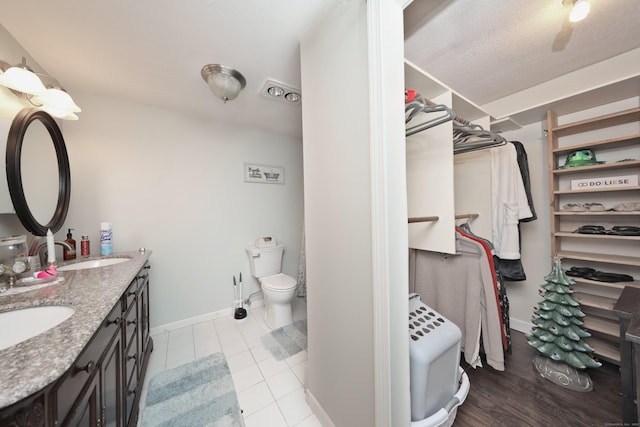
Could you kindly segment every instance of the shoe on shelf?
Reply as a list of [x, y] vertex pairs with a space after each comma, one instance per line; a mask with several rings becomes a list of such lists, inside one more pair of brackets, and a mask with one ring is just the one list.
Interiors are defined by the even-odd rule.
[[610, 209], [614, 211], [627, 212], [640, 211], [640, 202], [626, 202], [622, 203], [619, 203], [615, 205]]
[[561, 209], [562, 211], [583, 212], [587, 211], [586, 207], [582, 204], [578, 203], [569, 203], [564, 205], [563, 205]]
[[604, 211], [606, 210], [604, 206], [600, 203], [585, 203], [584, 206], [588, 212], [599, 212]]

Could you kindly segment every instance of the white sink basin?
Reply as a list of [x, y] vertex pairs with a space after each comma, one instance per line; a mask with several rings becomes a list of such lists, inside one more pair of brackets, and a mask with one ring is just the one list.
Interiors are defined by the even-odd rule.
[[71, 264], [63, 266], [57, 268], [57, 271], [68, 271], [86, 269], [96, 268], [108, 266], [123, 263], [131, 260], [131, 258], [125, 257], [113, 257], [111, 258], [104, 258], [85, 261]]
[[39, 306], [0, 313], [0, 347], [0, 351], [20, 343], [38, 335], [58, 325], [71, 316], [75, 312], [74, 308], [67, 306]]

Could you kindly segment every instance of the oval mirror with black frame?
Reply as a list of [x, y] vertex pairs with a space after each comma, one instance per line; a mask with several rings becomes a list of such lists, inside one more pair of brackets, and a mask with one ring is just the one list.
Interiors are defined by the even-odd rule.
[[[6, 155], [6, 172], [10, 196], [17, 215], [22, 224], [28, 231], [37, 236], [45, 236], [49, 228], [53, 234], [63, 226], [68, 211], [70, 198], [70, 170], [68, 157], [63, 136], [54, 118], [44, 111], [31, 108], [25, 108], [18, 113], [13, 120], [7, 140]], [[33, 201], [35, 197], [46, 196], [52, 191], [44, 190], [35, 195], [26, 196], [23, 178], [23, 155], [25, 151], [34, 151], [23, 149], [29, 144], [34, 144], [29, 139], [30, 135], [47, 134], [36, 129], [42, 124], [51, 140], [45, 139], [47, 145], [52, 143], [57, 160], [58, 184], [53, 193], [57, 192], [57, 201], [50, 202], [56, 206], [50, 219], [47, 213], [44, 218], [39, 218], [43, 215], [34, 215], [33, 208], [29, 206], [28, 199]], [[37, 178], [44, 185], [51, 180], [44, 175]], [[37, 166], [43, 171], [52, 165]], [[44, 146], [41, 151], [50, 151], [50, 147]], [[47, 208], [45, 212], [51, 212], [52, 206]], [[30, 126], [34, 127], [29, 131]]]

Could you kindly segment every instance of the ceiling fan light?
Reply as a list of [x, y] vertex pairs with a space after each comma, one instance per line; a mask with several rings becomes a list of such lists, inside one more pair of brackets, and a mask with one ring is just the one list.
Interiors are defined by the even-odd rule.
[[218, 64], [210, 64], [204, 66], [201, 71], [201, 74], [203, 78], [207, 83], [212, 92], [225, 103], [236, 98], [241, 90], [246, 86], [246, 81], [244, 77], [241, 73], [231, 68]]
[[588, 14], [590, 10], [590, 6], [587, 0], [577, 0], [574, 4], [573, 8], [568, 19], [572, 22], [578, 22], [584, 19]]

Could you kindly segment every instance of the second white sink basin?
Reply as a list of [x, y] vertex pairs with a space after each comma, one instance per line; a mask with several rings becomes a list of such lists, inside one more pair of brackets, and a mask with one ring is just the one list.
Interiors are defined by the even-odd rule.
[[125, 257], [113, 257], [111, 258], [104, 258], [84, 261], [63, 266], [57, 268], [57, 271], [67, 271], [87, 269], [103, 267], [118, 264], [132, 260], [131, 258]]
[[20, 343], [38, 335], [56, 326], [73, 315], [75, 311], [73, 307], [65, 306], [37, 306], [0, 313], [0, 347], [0, 351]]

